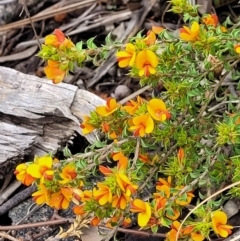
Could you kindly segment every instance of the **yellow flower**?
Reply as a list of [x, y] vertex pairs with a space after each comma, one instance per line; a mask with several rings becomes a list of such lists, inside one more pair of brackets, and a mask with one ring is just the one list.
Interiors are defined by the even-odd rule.
[[[175, 221], [174, 221], [171, 226], [171, 230], [168, 232], [166, 236], [167, 240], [171, 241], [175, 241], [179, 239], [177, 237], [178, 229], [179, 229], [181, 224], [179, 223], [181, 222]], [[181, 232], [179, 232], [179, 237], [181, 234]]]
[[143, 201], [139, 199], [135, 199], [132, 203], [131, 206], [130, 211], [134, 213], [138, 213], [138, 224], [141, 228], [142, 227], [146, 226], [149, 221], [151, 217], [151, 208], [149, 203], [147, 202], [143, 202]]
[[203, 24], [210, 25], [216, 27], [218, 24], [218, 16], [215, 14], [209, 14], [205, 16], [202, 18], [202, 21], [205, 23]]
[[126, 169], [128, 164], [128, 158], [125, 156], [124, 155], [122, 152], [118, 152], [116, 153], [112, 153], [112, 157], [114, 161], [118, 161], [118, 166], [119, 170], [121, 168]]
[[234, 51], [235, 49], [236, 53], [240, 54], [240, 44], [238, 44], [234, 46]]
[[136, 57], [136, 66], [139, 70], [139, 76], [143, 76], [148, 77], [152, 74], [152, 75], [156, 73], [156, 68], [158, 64], [158, 58], [154, 52], [150, 50], [146, 49], [138, 53]]
[[137, 190], [138, 186], [133, 184], [125, 174], [121, 173], [115, 173], [116, 180], [118, 185], [122, 191], [123, 192], [128, 196], [129, 196]]
[[123, 68], [128, 66], [132, 67], [134, 65], [136, 56], [135, 47], [133, 44], [127, 42], [125, 51], [120, 51], [116, 53], [116, 55], [119, 67]]
[[91, 133], [95, 128], [90, 124], [89, 123], [90, 117], [88, 116], [84, 116], [84, 121], [80, 126], [82, 129], [83, 134], [85, 135]]
[[98, 106], [96, 109], [97, 114], [99, 114], [101, 116], [107, 116], [111, 114], [116, 111], [119, 106], [120, 106], [116, 101], [116, 99], [114, 99], [110, 97], [109, 97], [106, 102], [106, 106]]
[[162, 33], [161, 32], [165, 29], [163, 27], [157, 26], [152, 26], [152, 31], [156, 34]]
[[73, 192], [71, 188], [67, 188], [68, 187], [64, 188], [60, 188], [62, 189], [56, 193], [53, 193], [50, 198], [49, 202], [49, 206], [50, 206], [57, 209], [66, 209], [68, 208], [72, 198]]
[[215, 233], [220, 236], [224, 238], [225, 238], [232, 233], [231, 229], [233, 229], [233, 227], [229, 225], [225, 224], [227, 223], [227, 216], [223, 211], [219, 211], [219, 210], [212, 213], [212, 226]]
[[133, 115], [139, 107], [143, 102], [142, 98], [139, 95], [137, 98], [137, 101], [133, 101], [133, 100], [128, 101], [124, 107], [123, 108], [128, 114]]
[[188, 226], [183, 229], [182, 230], [182, 235], [188, 235], [190, 234], [192, 240], [195, 241], [201, 241], [205, 239], [205, 236], [201, 234], [202, 233], [198, 231], [194, 231], [194, 226]]
[[130, 199], [129, 196], [128, 197], [125, 193], [121, 193], [119, 197], [119, 195], [115, 195], [113, 196], [112, 205], [113, 208], [119, 208], [123, 210], [126, 208], [127, 204], [128, 203]]
[[16, 167], [16, 169], [14, 173], [16, 175], [16, 179], [20, 181], [25, 185], [28, 186], [32, 184], [36, 179], [37, 178], [35, 178], [28, 173], [27, 170], [29, 166], [28, 164], [24, 163], [20, 164]]
[[170, 118], [171, 116], [171, 114], [167, 111], [165, 103], [162, 100], [154, 98], [155, 99], [152, 99], [148, 102], [147, 109], [152, 118], [158, 121], [165, 121], [165, 120]]
[[180, 38], [186, 41], [194, 41], [198, 40], [199, 36], [200, 29], [199, 25], [195, 20], [191, 26], [191, 28], [184, 26], [180, 30]]
[[84, 205], [83, 204], [81, 205], [77, 205], [73, 207], [73, 211], [76, 215], [80, 215], [81, 216], [85, 214], [86, 213], [84, 209]]
[[109, 187], [106, 185], [99, 182], [98, 181], [97, 185], [99, 189], [98, 190], [94, 189], [93, 192], [93, 197], [97, 200], [100, 205], [104, 205], [109, 202], [110, 204], [112, 201], [112, 193]]
[[47, 35], [45, 38], [45, 45], [48, 45], [53, 46], [57, 48], [60, 48], [64, 46], [64, 47], [69, 48], [73, 47], [74, 45], [71, 40], [67, 39], [64, 34], [60, 29], [55, 29], [54, 34]]
[[40, 189], [32, 194], [33, 198], [33, 200], [39, 205], [44, 204], [46, 204], [44, 203], [49, 204], [50, 197], [50, 193], [46, 188], [44, 184], [40, 184], [39, 187]]
[[53, 160], [52, 157], [48, 156], [43, 156], [41, 157], [37, 157], [34, 162], [33, 164], [29, 165], [28, 169], [27, 170], [28, 173], [35, 178], [40, 179], [41, 184], [45, 180], [52, 180], [53, 178], [54, 171], [51, 169], [53, 164]]
[[66, 71], [60, 69], [60, 63], [56, 61], [48, 60], [48, 64], [44, 69], [44, 71], [48, 79], [51, 79], [54, 84], [58, 84], [58, 83], [62, 82], [62, 81], [64, 78], [66, 74]]
[[59, 183], [64, 184], [65, 184], [72, 180], [76, 178], [77, 174], [75, 166], [73, 164], [69, 164], [67, 165], [63, 168], [61, 174], [60, 172], [60, 177], [63, 179], [59, 181]]
[[146, 38], [143, 39], [143, 43], [144, 41], [146, 45], [150, 46], [154, 44], [155, 44], [156, 40], [156, 34], [151, 30], [147, 32], [147, 34]]
[[132, 121], [132, 126], [130, 126], [129, 130], [134, 132], [133, 135], [136, 136], [144, 137], [147, 134], [151, 133], [153, 131], [154, 127], [154, 122], [150, 115], [146, 114], [144, 115], [138, 116], [133, 118]]

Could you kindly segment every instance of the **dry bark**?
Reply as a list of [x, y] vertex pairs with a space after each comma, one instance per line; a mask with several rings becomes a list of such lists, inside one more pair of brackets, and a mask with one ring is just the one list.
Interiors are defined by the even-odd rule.
[[[87, 91], [79, 89], [75, 86], [63, 83], [56, 85], [52, 84], [51, 81], [39, 78], [35, 76], [27, 75], [6, 67], [0, 67], [0, 178], [3, 178], [11, 170], [26, 156], [42, 155], [51, 152], [55, 153], [63, 147], [68, 139], [76, 132], [82, 135], [80, 124], [83, 120], [83, 116], [86, 115], [95, 108], [95, 106], [104, 104], [104, 100], [93, 94]], [[86, 135], [87, 140], [92, 143], [95, 139], [95, 134]]]

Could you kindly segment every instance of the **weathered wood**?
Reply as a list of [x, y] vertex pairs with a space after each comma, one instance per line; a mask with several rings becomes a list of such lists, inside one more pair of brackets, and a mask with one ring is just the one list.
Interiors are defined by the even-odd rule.
[[[7, 172], [6, 168], [11, 160], [11, 163], [18, 162], [26, 155], [34, 156], [35, 155], [42, 155], [49, 152], [56, 152], [63, 147], [67, 140], [76, 132], [82, 135], [80, 124], [85, 116], [98, 105], [104, 104], [104, 100], [93, 94], [87, 91], [81, 90], [75, 86], [63, 83], [55, 85], [50, 81], [33, 76], [24, 74], [12, 69], [4, 67], [0, 67], [0, 178], [4, 176], [3, 170]], [[86, 135], [87, 140], [92, 143], [95, 139], [95, 134]]]

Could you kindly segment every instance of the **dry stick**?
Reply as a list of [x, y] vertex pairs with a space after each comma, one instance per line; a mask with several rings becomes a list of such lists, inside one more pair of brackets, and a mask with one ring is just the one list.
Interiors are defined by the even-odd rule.
[[34, 185], [32, 185], [21, 192], [15, 195], [10, 199], [2, 205], [0, 207], [0, 216], [7, 212], [15, 206], [23, 201], [30, 196], [36, 190], [36, 186]]
[[205, 203], [207, 202], [214, 197], [227, 190], [235, 186], [240, 185], [240, 181], [234, 183], [230, 185], [229, 185], [222, 189], [216, 192], [210, 196], [208, 197], [200, 203], [188, 213], [181, 223], [176, 236], [176, 240], [175, 241], [179, 240], [178, 239], [179, 233], [184, 223], [192, 213]]
[[12, 241], [20, 241], [20, 240], [13, 237], [5, 232], [0, 232], [0, 236], [4, 238], [8, 239]]
[[41, 222], [31, 223], [18, 225], [6, 226], [0, 226], [0, 231], [11, 230], [18, 230], [30, 228], [46, 226], [56, 225], [60, 224], [71, 223], [75, 222], [73, 218], [64, 219], [66, 218], [63, 219], [53, 220]]
[[32, 28], [37, 41], [39, 46], [39, 49], [41, 49], [41, 44], [38, 36], [36, 32], [36, 29], [35, 28], [31, 17], [25, 2], [25, 0], [21, 0], [22, 5], [25, 12], [27, 16], [28, 17]]

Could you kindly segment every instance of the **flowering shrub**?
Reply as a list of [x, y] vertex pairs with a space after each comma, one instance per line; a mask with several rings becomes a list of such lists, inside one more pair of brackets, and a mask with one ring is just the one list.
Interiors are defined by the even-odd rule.
[[[36, 157], [33, 162], [20, 164], [15, 170], [16, 178], [26, 185], [37, 184], [38, 190], [32, 195], [37, 204], [46, 204], [57, 209], [66, 209], [72, 201], [75, 205], [73, 209], [74, 214], [89, 218], [91, 225], [103, 224], [109, 227], [120, 225], [127, 226], [136, 223], [143, 229], [150, 229], [156, 233], [161, 225], [169, 228], [166, 239], [172, 241], [177, 239], [184, 240], [190, 238], [195, 241], [201, 241], [213, 234], [225, 238], [230, 234], [233, 227], [227, 224], [227, 214], [219, 207], [224, 203], [221, 198], [210, 200], [195, 211], [193, 216], [181, 225], [182, 213], [188, 211], [201, 200], [225, 183], [239, 181], [240, 155], [240, 111], [239, 96], [231, 89], [227, 90], [225, 86], [239, 86], [240, 73], [237, 68], [240, 61], [240, 37], [239, 22], [234, 26], [228, 18], [221, 26], [215, 14], [198, 17], [197, 7], [190, 6], [186, 0], [172, 0], [172, 12], [183, 13], [185, 24], [179, 31], [178, 38], [166, 29], [154, 26], [144, 37], [141, 31], [125, 45], [113, 41], [107, 36], [105, 45], [99, 48], [94, 44], [93, 39], [89, 39], [86, 44], [82, 42], [75, 44], [59, 30], [55, 30], [53, 34], [46, 36], [45, 41], [39, 53], [40, 57], [47, 61], [46, 74], [57, 85], [76, 65], [81, 66], [87, 61], [99, 64], [113, 47], [117, 49], [116, 57], [120, 68], [129, 68], [129, 76], [138, 77], [141, 85], [148, 85], [154, 87], [160, 84], [163, 86], [162, 91], [147, 101], [139, 96], [122, 105], [109, 96], [104, 106], [99, 106], [86, 117], [80, 127], [85, 135], [95, 131], [101, 132], [104, 137], [102, 141], [98, 141], [88, 148], [92, 152], [74, 155], [68, 154], [64, 160], [57, 160], [50, 156]], [[235, 187], [230, 191], [231, 195], [240, 196], [240, 187]], [[228, 73], [233, 77], [231, 83], [225, 79]], [[96, 184], [92, 181], [95, 176]]]

